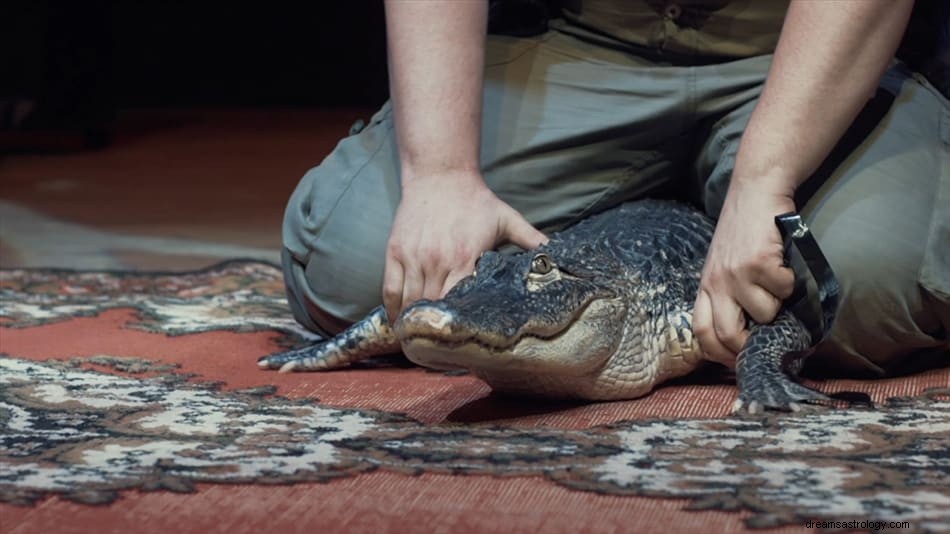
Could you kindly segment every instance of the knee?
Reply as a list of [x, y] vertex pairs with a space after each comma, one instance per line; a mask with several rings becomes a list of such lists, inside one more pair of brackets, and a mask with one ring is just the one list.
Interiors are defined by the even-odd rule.
[[361, 246], [358, 241], [342, 247], [334, 245], [333, 235], [326, 239], [320, 239], [313, 243], [313, 248], [302, 255], [297, 254], [285, 248], [283, 252], [283, 267], [286, 291], [291, 310], [297, 321], [309, 329], [324, 334], [334, 334], [365, 316], [368, 312], [381, 303], [383, 256], [381, 251], [377, 254], [373, 247]]
[[284, 247], [281, 257], [287, 302], [292, 315], [296, 321], [307, 329], [326, 337], [335, 335], [346, 328], [351, 323], [326, 311], [319, 303], [321, 297], [311, 289], [306, 277], [304, 264], [299, 261]]
[[288, 259], [284, 264], [289, 296], [298, 302], [295, 314], [315, 315], [308, 307], [315, 307], [345, 322], [355, 322], [380, 303], [386, 244], [391, 226], [393, 208], [383, 185], [360, 183], [370, 181], [358, 176], [353, 178], [348, 187], [340, 188], [328, 183], [322, 169], [318, 167], [306, 175], [288, 203], [283, 224], [283, 243]]
[[315, 307], [345, 322], [351, 323], [360, 319], [373, 308], [381, 303], [381, 296], [386, 244], [388, 240], [389, 221], [369, 216], [365, 211], [351, 208], [337, 209], [322, 222], [319, 231], [291, 226], [292, 235], [303, 235], [305, 239], [295, 242], [287, 239], [287, 231], [285, 223], [285, 276], [293, 278], [303, 311]]
[[839, 217], [833, 225], [815, 228], [815, 234], [839, 282], [841, 291], [837, 316], [825, 348], [839, 358], [838, 363], [847, 368], [871, 368], [877, 371], [885, 371], [906, 355], [918, 349], [930, 348], [941, 342], [935, 337], [941, 329], [940, 321], [919, 286], [919, 275], [924, 253], [922, 241], [876, 229], [862, 220]]
[[381, 302], [381, 291], [386, 245], [399, 196], [399, 180], [391, 128], [384, 108], [362, 132], [344, 139], [322, 163], [306, 173], [289, 199], [282, 226], [283, 244], [291, 259], [298, 292], [305, 301], [344, 321], [355, 322]]

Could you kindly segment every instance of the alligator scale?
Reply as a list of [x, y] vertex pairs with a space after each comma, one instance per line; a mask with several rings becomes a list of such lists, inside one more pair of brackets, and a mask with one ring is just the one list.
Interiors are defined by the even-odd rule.
[[[460, 281], [443, 299], [418, 301], [402, 312], [391, 329], [382, 306], [337, 336], [309, 347], [263, 357], [259, 366], [284, 371], [332, 370], [375, 355], [403, 352], [414, 363], [435, 369], [468, 369], [497, 391], [515, 394], [600, 400], [627, 399], [645, 395], [661, 382], [694, 371], [705, 359], [691, 331], [692, 308], [714, 226], [708, 217], [687, 206], [668, 201], [644, 200], [625, 204], [589, 218], [551, 237], [550, 241], [537, 249], [508, 255], [487, 251], [479, 260], [474, 274]], [[797, 409], [799, 402], [824, 400], [825, 396], [794, 381], [812, 342], [808, 329], [793, 314], [783, 309], [772, 324], [754, 325], [735, 365], [740, 393], [736, 408], [755, 412], [762, 408]]]

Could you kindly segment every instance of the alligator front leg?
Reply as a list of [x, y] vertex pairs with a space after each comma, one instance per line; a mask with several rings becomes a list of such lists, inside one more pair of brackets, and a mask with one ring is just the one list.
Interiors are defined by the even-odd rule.
[[387, 319], [385, 309], [381, 306], [376, 308], [365, 318], [334, 337], [311, 346], [274, 354], [260, 358], [257, 365], [264, 369], [278, 369], [282, 372], [332, 370], [375, 356], [398, 353], [400, 349], [400, 345]]
[[802, 402], [828, 400], [827, 396], [793, 381], [812, 347], [808, 329], [792, 313], [783, 310], [772, 324], [753, 326], [749, 338], [737, 358], [736, 367], [739, 396], [734, 406], [734, 411], [739, 413], [744, 407], [753, 415], [765, 408], [781, 409], [797, 411], [800, 407], [798, 403]]

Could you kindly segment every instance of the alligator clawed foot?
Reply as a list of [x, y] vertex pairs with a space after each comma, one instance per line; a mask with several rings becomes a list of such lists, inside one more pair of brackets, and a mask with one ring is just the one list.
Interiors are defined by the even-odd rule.
[[281, 369], [294, 360], [297, 357], [296, 350], [260, 357], [257, 362], [259, 368], [264, 369]]
[[317, 345], [269, 355], [258, 359], [258, 367], [262, 369], [277, 370], [281, 373], [287, 373], [297, 371], [317, 371], [333, 369], [338, 364], [340, 359], [334, 351], [328, 355], [321, 351], [321, 343]]
[[290, 361], [279, 367], [278, 372], [281, 373], [288, 373], [293, 372], [297, 369], [298, 365], [296, 361]]
[[828, 402], [832, 399], [815, 390], [784, 378], [778, 379], [766, 380], [750, 388], [746, 388], [742, 390], [733, 405], [733, 414], [747, 413], [752, 416], [762, 413], [767, 409], [783, 411], [798, 412], [807, 409], [805, 405]]
[[264, 369], [277, 370], [282, 373], [286, 373], [294, 371], [316, 371], [332, 369], [340, 364], [341, 357], [338, 348], [332, 344], [321, 342], [313, 345], [265, 356], [258, 359], [258, 367]]

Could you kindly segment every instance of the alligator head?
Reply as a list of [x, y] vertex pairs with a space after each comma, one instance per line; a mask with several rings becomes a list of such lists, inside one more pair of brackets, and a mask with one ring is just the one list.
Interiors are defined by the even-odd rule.
[[486, 252], [479, 260], [474, 274], [460, 281], [444, 298], [437, 301], [421, 300], [406, 309], [395, 322], [396, 333], [408, 358], [417, 364], [438, 369], [469, 369], [498, 389], [518, 390], [517, 385], [507, 388], [500, 383], [527, 379], [560, 381], [597, 373], [607, 362], [622, 340], [627, 312], [625, 300], [608, 281], [618, 279], [619, 263], [591, 253], [586, 247], [567, 247], [553, 240], [540, 249], [506, 256], [495, 252]]

